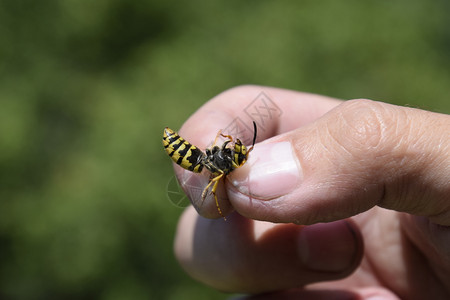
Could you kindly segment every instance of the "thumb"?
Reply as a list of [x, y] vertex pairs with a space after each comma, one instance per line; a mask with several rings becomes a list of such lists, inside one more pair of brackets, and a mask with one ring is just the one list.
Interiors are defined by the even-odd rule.
[[450, 116], [366, 100], [351, 100], [343, 103], [313, 123], [255, 145], [246, 164], [237, 170], [229, 177], [228, 192], [229, 198], [235, 209], [245, 217], [276, 222], [292, 222], [300, 224], [309, 224], [332, 221], [352, 216], [376, 206], [428, 217], [437, 224], [450, 225]]

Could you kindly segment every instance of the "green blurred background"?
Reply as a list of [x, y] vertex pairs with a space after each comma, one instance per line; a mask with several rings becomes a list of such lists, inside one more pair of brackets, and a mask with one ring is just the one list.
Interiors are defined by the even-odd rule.
[[317, 93], [345, 99], [362, 97], [446, 113], [450, 113], [450, 22], [448, 1], [229, 1], [191, 1], [187, 2], [130, 0], [64, 1], [0, 0], [0, 299], [223, 299], [229, 296], [196, 283], [183, 273], [173, 257], [172, 243], [178, 217], [183, 210], [171, 203], [166, 194], [166, 187], [173, 174], [171, 164], [161, 146], [162, 130], [166, 125], [176, 129], [204, 102], [224, 90], [237, 85], [249, 83], [274, 86]]

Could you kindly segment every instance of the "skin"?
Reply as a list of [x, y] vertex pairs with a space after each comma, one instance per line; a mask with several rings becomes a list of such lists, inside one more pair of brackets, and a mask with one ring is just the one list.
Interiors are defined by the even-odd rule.
[[[205, 104], [186, 121], [179, 134], [202, 150], [210, 145], [219, 129], [225, 128], [237, 118], [251, 128], [252, 118], [244, 112], [261, 102], [251, 102], [263, 91], [277, 106], [271, 118], [267, 117], [258, 129], [257, 143], [246, 164], [230, 174], [218, 189], [220, 207], [228, 220], [220, 219], [213, 197], [209, 196], [202, 204], [198, 195], [208, 182], [208, 173], [194, 174], [175, 165], [175, 172], [193, 204], [181, 216], [175, 240], [175, 253], [181, 265], [195, 279], [223, 291], [248, 294], [248, 298], [263, 299], [364, 299], [377, 296], [383, 299], [448, 299], [450, 295], [450, 116], [362, 99], [344, 102], [323, 96], [259, 86], [240, 86], [224, 92]], [[253, 133], [247, 129], [240, 138], [250, 140]]]

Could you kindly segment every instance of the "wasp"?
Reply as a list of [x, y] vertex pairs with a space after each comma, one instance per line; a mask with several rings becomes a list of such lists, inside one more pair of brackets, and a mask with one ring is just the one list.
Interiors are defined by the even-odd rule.
[[[217, 188], [220, 180], [224, 178], [234, 170], [244, 165], [248, 158], [249, 153], [253, 150], [257, 135], [257, 129], [256, 124], [253, 120], [254, 133], [251, 147], [247, 148], [238, 138], [235, 139], [229, 135], [222, 134], [221, 129], [217, 134], [212, 146], [208, 148], [204, 152], [181, 137], [178, 133], [167, 127], [164, 130], [163, 138], [162, 142], [166, 152], [176, 164], [187, 170], [197, 173], [201, 173], [204, 167], [211, 173], [209, 182], [202, 193], [202, 204], [210, 190], [214, 197], [219, 214], [224, 217], [220, 208], [216, 193]], [[220, 136], [226, 138], [221, 147], [216, 145], [217, 141]]]

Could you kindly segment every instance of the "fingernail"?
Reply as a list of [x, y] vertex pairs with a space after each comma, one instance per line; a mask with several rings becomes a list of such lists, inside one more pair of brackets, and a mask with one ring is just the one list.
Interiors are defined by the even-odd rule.
[[301, 230], [298, 242], [298, 251], [301, 261], [310, 269], [316, 271], [341, 272], [350, 268], [356, 258], [358, 245], [356, 234], [350, 224], [343, 220], [329, 223], [318, 224], [307, 226]]
[[231, 183], [243, 194], [260, 199], [273, 199], [289, 193], [299, 185], [303, 177], [301, 168], [299, 162], [295, 156], [290, 142], [280, 142], [278, 143], [260, 144], [255, 147], [253, 151], [249, 153], [249, 158], [245, 165], [239, 169], [239, 172], [233, 173]]

